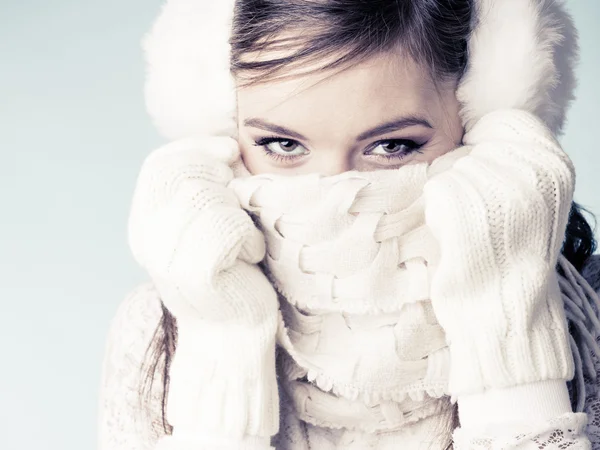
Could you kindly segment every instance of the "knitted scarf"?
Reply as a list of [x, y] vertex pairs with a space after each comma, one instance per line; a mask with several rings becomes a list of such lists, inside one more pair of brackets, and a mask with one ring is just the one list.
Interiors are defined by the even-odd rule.
[[[429, 280], [438, 255], [436, 243], [424, 222], [422, 189], [427, 177], [427, 163], [418, 163], [391, 170], [371, 172], [348, 172], [333, 176], [308, 175], [292, 176], [240, 173], [231, 184], [244, 208], [255, 218], [265, 236], [268, 251], [263, 268], [280, 294], [280, 324], [278, 337], [282, 387], [300, 419], [318, 426], [363, 430], [369, 432], [397, 429], [406, 424], [438, 413], [447, 408], [449, 353], [443, 330], [436, 320], [429, 298]], [[585, 398], [584, 375], [596, 378], [592, 354], [600, 355], [596, 339], [600, 334], [600, 299], [587, 282], [562, 254], [557, 262], [557, 272], [570, 332], [575, 364], [575, 389], [571, 393], [575, 412], [582, 411]], [[464, 147], [443, 155], [431, 163], [429, 174], [442, 170], [467, 151]]]

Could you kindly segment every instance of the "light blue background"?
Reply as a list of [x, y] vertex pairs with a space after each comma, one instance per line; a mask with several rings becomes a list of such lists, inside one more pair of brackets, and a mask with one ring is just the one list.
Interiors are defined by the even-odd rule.
[[[78, 450], [95, 448], [98, 385], [106, 331], [117, 306], [124, 296], [146, 277], [131, 258], [126, 240], [126, 221], [135, 179], [144, 156], [164, 141], [157, 136], [145, 113], [142, 94], [143, 66], [139, 40], [150, 25], [161, 4], [159, 0], [50, 1], [34, 0], [0, 0], [0, 197], [2, 208], [0, 243], [0, 276], [2, 364], [0, 372], [0, 449]], [[574, 161], [578, 172], [575, 199], [600, 216], [600, 147], [597, 142], [600, 95], [600, 2], [589, 0], [571, 0], [573, 14], [580, 31], [582, 45], [578, 99], [572, 108], [563, 144]]]

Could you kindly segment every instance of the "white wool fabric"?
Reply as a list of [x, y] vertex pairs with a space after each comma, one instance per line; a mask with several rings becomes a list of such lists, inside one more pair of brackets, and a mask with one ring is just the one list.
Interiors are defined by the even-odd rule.
[[[263, 266], [280, 294], [281, 324], [278, 342], [285, 351], [282, 355], [283, 389], [294, 404], [299, 418], [314, 425], [372, 432], [396, 430], [407, 424], [440, 412], [447, 408], [447, 400], [440, 398], [446, 394], [450, 360], [444, 334], [435, 317], [430, 300], [429, 290], [432, 266], [438, 257], [436, 244], [424, 221], [422, 190], [428, 176], [428, 163], [420, 163], [393, 170], [370, 172], [350, 172], [328, 177], [318, 175], [288, 176], [265, 174], [234, 179], [229, 185], [237, 194], [243, 207], [255, 215], [266, 240], [268, 249]], [[469, 149], [463, 148], [440, 157], [430, 167], [438, 172]]]
[[453, 363], [449, 389], [454, 396], [549, 379], [571, 380], [574, 374], [574, 364], [570, 346], [565, 313], [556, 271], [557, 260], [563, 242], [575, 185], [575, 168], [550, 131], [535, 115], [520, 110], [497, 110], [485, 115], [462, 139], [472, 150], [468, 156], [457, 161], [451, 169], [430, 179], [424, 187], [426, 221], [440, 247], [441, 257], [432, 280], [431, 293], [434, 309], [448, 339]]
[[[537, 118], [521, 111], [498, 111], [485, 116], [467, 136], [467, 144], [427, 163], [406, 165], [392, 171], [350, 172], [330, 177], [305, 176], [245, 175], [236, 146], [227, 137], [181, 140], [160, 148], [145, 161], [136, 186], [130, 219], [130, 244], [137, 261], [149, 272], [164, 304], [176, 316], [178, 333], [175, 355], [169, 371], [167, 419], [175, 429], [158, 443], [158, 449], [268, 449], [274, 444], [278, 450], [303, 449], [308, 441], [350, 443], [357, 449], [369, 442], [384, 450], [408, 443], [423, 443], [451, 406], [449, 396], [457, 396], [461, 426], [454, 434], [455, 447], [471, 449], [480, 435], [497, 442], [516, 442], [533, 430], [567, 429], [584, 449], [589, 441], [581, 432], [587, 415], [572, 412], [564, 382], [574, 375], [564, 314], [598, 320], [583, 296], [590, 286], [577, 280], [564, 258], [560, 262], [567, 278], [559, 277], [565, 309], [556, 308], [562, 298], [553, 296], [552, 262], [531, 261], [531, 272], [516, 264], [519, 274], [497, 292], [478, 284], [503, 266], [479, 265], [468, 257], [486, 249], [509, 249], [517, 236], [531, 253], [554, 257], [572, 186], [571, 164]], [[445, 196], [444, 185], [453, 188], [478, 186], [435, 215], [427, 210]], [[510, 349], [526, 349], [537, 364], [489, 374], [485, 367], [505, 367], [522, 355]], [[508, 202], [519, 215], [504, 214], [506, 220], [490, 220], [489, 212], [500, 211]], [[453, 265], [465, 264], [456, 283], [448, 283]], [[473, 164], [482, 165], [486, 178], [467, 170]], [[448, 241], [440, 229], [462, 246], [458, 255]], [[291, 429], [301, 428], [310, 433], [289, 438]], [[464, 216], [459, 208], [486, 205]], [[515, 180], [520, 190], [512, 189], [498, 180]], [[582, 359], [591, 362], [587, 349], [581, 341]], [[532, 218], [549, 222], [524, 228]], [[503, 332], [511, 327], [520, 332], [512, 336]], [[474, 383], [458, 391], [465, 378]], [[280, 430], [277, 443], [269, 440]], [[246, 210], [257, 220], [258, 230]], [[278, 405], [287, 409], [280, 417]], [[512, 339], [498, 339], [497, 332]]]
[[171, 143], [156, 150], [145, 159], [137, 180], [128, 223], [129, 243], [135, 259], [151, 276], [164, 304], [177, 319], [177, 346], [169, 371], [169, 390], [166, 414], [175, 431], [172, 439], [213, 448], [231, 440], [235, 441], [232, 448], [241, 448], [241, 442], [247, 442], [249, 448], [268, 448], [270, 437], [277, 432], [279, 424], [279, 407], [275, 363], [275, 342], [278, 308], [276, 292], [256, 263], [265, 256], [265, 240], [227, 185], [234, 176], [230, 164], [240, 158], [238, 144], [231, 137], [185, 138]]
[[282, 320], [278, 342], [286, 351], [286, 387], [301, 419], [316, 425], [372, 432], [393, 429], [440, 411], [440, 402], [433, 401], [447, 393], [455, 399], [482, 391], [550, 380], [563, 380], [552, 388], [564, 402], [566, 391], [565, 381], [574, 377], [574, 365], [564, 309], [555, 269], [574, 188], [574, 167], [541, 121], [523, 111], [509, 110], [489, 113], [469, 133], [466, 145], [428, 163], [408, 164], [396, 170], [369, 172], [348, 172], [328, 178], [318, 175], [288, 176], [268, 174], [235, 178], [231, 183], [243, 207], [255, 215], [268, 244], [264, 268], [280, 294]]
[[[559, 276], [567, 313], [578, 320], [580, 341], [568, 340], [551, 263], [558, 242], [565, 205], [551, 204], [551, 190], [535, 198], [535, 231], [545, 219], [553, 224], [547, 237], [543, 229], [522, 253], [502, 250], [520, 248], [517, 229], [502, 226], [490, 216], [476, 230], [477, 244], [468, 240], [474, 224], [464, 222], [470, 215], [446, 220], [449, 208], [441, 184], [429, 186], [430, 203], [447, 207], [427, 212], [425, 198], [414, 190], [413, 219], [404, 218], [405, 231], [396, 253], [388, 246], [382, 257], [387, 262], [403, 258], [392, 284], [381, 280], [368, 284], [373, 271], [362, 278], [363, 286], [346, 273], [343, 284], [325, 272], [309, 273], [315, 281], [316, 296], [297, 282], [293, 292], [302, 293], [304, 309], [286, 299], [286, 282], [278, 282], [273, 273], [284, 274], [293, 269], [284, 262], [303, 253], [306, 247], [281, 246], [272, 237], [267, 243], [268, 252], [285, 256], [269, 275], [280, 292], [281, 311], [278, 324], [286, 393], [291, 394], [297, 414], [310, 423], [345, 424], [365, 429], [401, 428], [418, 416], [433, 415], [445, 397], [438, 397], [443, 391], [464, 400], [463, 429], [455, 433], [455, 448], [482, 448], [475, 416], [489, 417], [498, 403], [483, 389], [496, 386], [505, 398], [515, 399], [517, 391], [498, 388], [527, 380], [549, 379], [551, 384], [524, 385], [523, 403], [542, 404], [541, 396], [558, 401], [543, 411], [558, 414], [564, 404], [564, 386], [559, 381], [572, 377], [573, 361], [569, 359], [568, 344], [575, 353], [577, 368], [593, 371], [590, 354], [600, 323], [592, 323], [595, 334], [584, 334], [595, 317], [571, 266], [559, 257], [570, 282]], [[273, 389], [274, 369], [270, 358], [277, 318], [272, 307], [275, 294], [251, 266], [262, 247], [247, 219], [224, 207], [225, 220], [218, 214], [202, 214], [210, 232], [195, 242], [189, 234], [180, 241], [175, 230], [199, 214], [196, 201], [183, 201], [168, 207], [162, 202], [164, 233], [159, 225], [151, 227], [139, 216], [136, 236], [144, 236], [134, 253], [153, 277], [166, 302], [180, 317], [191, 313], [196, 325], [182, 325], [180, 357], [175, 359], [170, 389], [179, 393], [169, 399], [168, 419], [175, 418], [174, 436], [164, 438], [164, 448], [268, 448], [267, 432], [274, 429], [274, 391], [256, 403], [256, 396], [268, 391], [267, 385], [251, 383], [262, 370]], [[470, 132], [488, 112], [514, 107], [536, 114], [556, 134], [560, 133], [575, 84], [573, 70], [577, 56], [576, 34], [563, 0], [476, 0], [468, 66], [458, 88], [463, 126]], [[147, 65], [146, 106], [159, 132], [170, 140], [211, 135], [237, 137], [235, 83], [229, 71], [229, 42], [234, 1], [167, 0], [143, 45]], [[455, 281], [450, 275], [472, 262], [504, 257], [514, 262], [523, 257], [534, 264], [520, 276], [513, 270], [507, 283], [503, 264], [494, 265], [495, 271], [476, 270], [461, 272]], [[508, 181], [516, 168], [491, 159], [456, 167], [486, 193], [487, 180], [472, 167], [500, 169]], [[480, 201], [492, 206], [503, 198], [520, 199], [514, 191], [498, 189], [498, 181], [487, 197], [460, 196], [450, 202], [459, 212], [463, 198], [472, 208]], [[398, 299], [392, 297], [393, 288], [404, 281], [398, 273], [412, 271], [415, 279], [430, 281], [428, 300], [424, 286], [400, 287], [411, 301], [397, 312]], [[222, 319], [229, 326], [250, 310], [255, 324], [221, 334], [211, 326], [198, 332], [197, 325]], [[342, 361], [356, 361], [357, 377], [347, 377], [349, 365], [338, 367], [311, 351], [321, 345], [326, 351], [341, 350]], [[368, 248], [359, 238], [342, 249], [358, 265]], [[483, 289], [483, 276], [502, 287], [523, 288], [525, 302], [505, 289], [492, 293]], [[385, 343], [382, 353], [396, 356], [384, 369], [367, 366], [378, 361], [379, 351], [368, 351], [375, 342]], [[218, 281], [232, 268], [244, 267], [224, 297]], [[212, 249], [217, 256], [222, 243], [229, 250], [207, 263], [187, 249]], [[330, 284], [353, 300], [347, 313], [326, 289]], [[354, 344], [343, 347], [328, 331], [308, 333], [322, 326], [343, 333]], [[350, 214], [364, 232], [377, 226], [358, 210]], [[580, 433], [583, 417], [567, 416], [563, 428]], [[516, 171], [526, 192], [531, 193], [535, 175]], [[170, 190], [181, 178], [172, 170], [167, 178], [154, 178]], [[386, 329], [402, 330], [399, 348], [392, 348]], [[411, 336], [411, 327], [428, 332], [431, 340], [424, 343]], [[386, 370], [399, 370], [407, 379], [393, 382], [385, 378]], [[541, 186], [568, 186], [564, 179], [539, 179]], [[455, 192], [470, 193], [470, 187], [455, 180], [450, 185]], [[501, 155], [522, 157], [507, 140]], [[199, 277], [194, 264], [213, 269], [207, 277]], [[168, 266], [164, 257], [181, 254], [181, 263]], [[517, 447], [520, 443], [507, 443], [496, 436], [490, 445]], [[198, 150], [210, 154], [221, 146], [199, 145]], [[236, 396], [227, 396], [222, 387], [233, 382]], [[306, 261], [321, 269], [328, 260], [315, 258]], [[468, 244], [483, 252], [454, 253]], [[518, 403], [499, 408], [509, 418]], [[243, 390], [238, 383], [247, 383], [249, 400], [239, 398]], [[348, 438], [355, 448], [367, 448], [360, 439]], [[476, 147], [493, 151], [496, 144], [474, 143]], [[334, 221], [323, 231], [352, 224]], [[356, 298], [370, 294], [374, 308]], [[154, 256], [145, 257], [145, 246], [157, 247]], [[264, 220], [277, 231], [276, 220], [266, 214]], [[450, 319], [462, 315], [465, 331]], [[434, 349], [439, 345], [441, 328], [448, 347]], [[389, 320], [373, 312], [388, 307]], [[525, 361], [522, 372], [505, 369]], [[478, 300], [483, 296], [494, 307], [490, 311]], [[350, 186], [358, 199], [365, 187]], [[556, 198], [565, 199], [569, 193], [559, 187]], [[445, 252], [434, 250], [432, 233]], [[444, 253], [437, 263], [442, 270], [434, 277], [435, 259]], [[198, 380], [218, 386], [216, 391], [205, 388]], [[225, 204], [232, 201], [228, 193], [219, 191]], [[206, 298], [195, 294], [209, 284]], [[394, 227], [380, 238], [393, 239]], [[578, 386], [584, 386], [581, 369], [577, 374]], [[288, 199], [302, 205], [302, 194]], [[507, 230], [506, 236], [488, 233], [493, 230]], [[255, 313], [266, 311], [264, 325]], [[521, 228], [526, 218], [512, 217]], [[241, 439], [223, 439], [224, 431]], [[329, 441], [330, 433], [324, 431], [323, 447]], [[165, 199], [163, 188], [155, 190], [160, 199]], [[363, 343], [367, 330], [377, 331]], [[542, 170], [564, 170], [555, 164]], [[417, 361], [417, 354], [426, 355], [425, 362]], [[212, 362], [206, 372], [203, 357]], [[231, 356], [219, 361], [218, 352]], [[229, 144], [221, 148], [231, 156]], [[457, 238], [447, 228], [451, 222]]]

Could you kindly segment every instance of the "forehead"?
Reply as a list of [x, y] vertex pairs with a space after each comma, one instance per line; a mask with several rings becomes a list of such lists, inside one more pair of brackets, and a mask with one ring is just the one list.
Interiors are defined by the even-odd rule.
[[396, 54], [385, 53], [374, 56], [339, 72], [316, 72], [281, 80], [275, 80], [252, 86], [238, 89], [238, 112], [240, 116], [256, 116], [267, 117], [275, 115], [280, 119], [285, 120], [287, 114], [297, 118], [299, 113], [309, 113], [314, 118], [321, 116], [329, 117], [333, 114], [355, 114], [359, 111], [362, 116], [372, 114], [380, 115], [392, 108], [394, 112], [412, 112], [426, 110], [436, 96], [436, 90], [427, 70], [410, 59]]

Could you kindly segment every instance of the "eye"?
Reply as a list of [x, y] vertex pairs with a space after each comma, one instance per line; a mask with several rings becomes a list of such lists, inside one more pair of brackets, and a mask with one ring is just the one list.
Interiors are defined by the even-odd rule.
[[296, 140], [271, 136], [272, 137], [267, 137], [256, 140], [254, 145], [261, 147], [267, 156], [279, 161], [284, 160], [289, 161], [294, 160], [308, 153], [307, 149], [300, 144]]
[[[422, 153], [419, 149], [425, 145], [417, 143], [415, 141], [403, 139], [390, 139], [377, 142], [364, 154], [368, 156], [373, 156], [377, 158], [383, 158], [387, 160], [394, 159], [400, 160], [415, 152]], [[375, 151], [380, 148], [382, 150]]]

